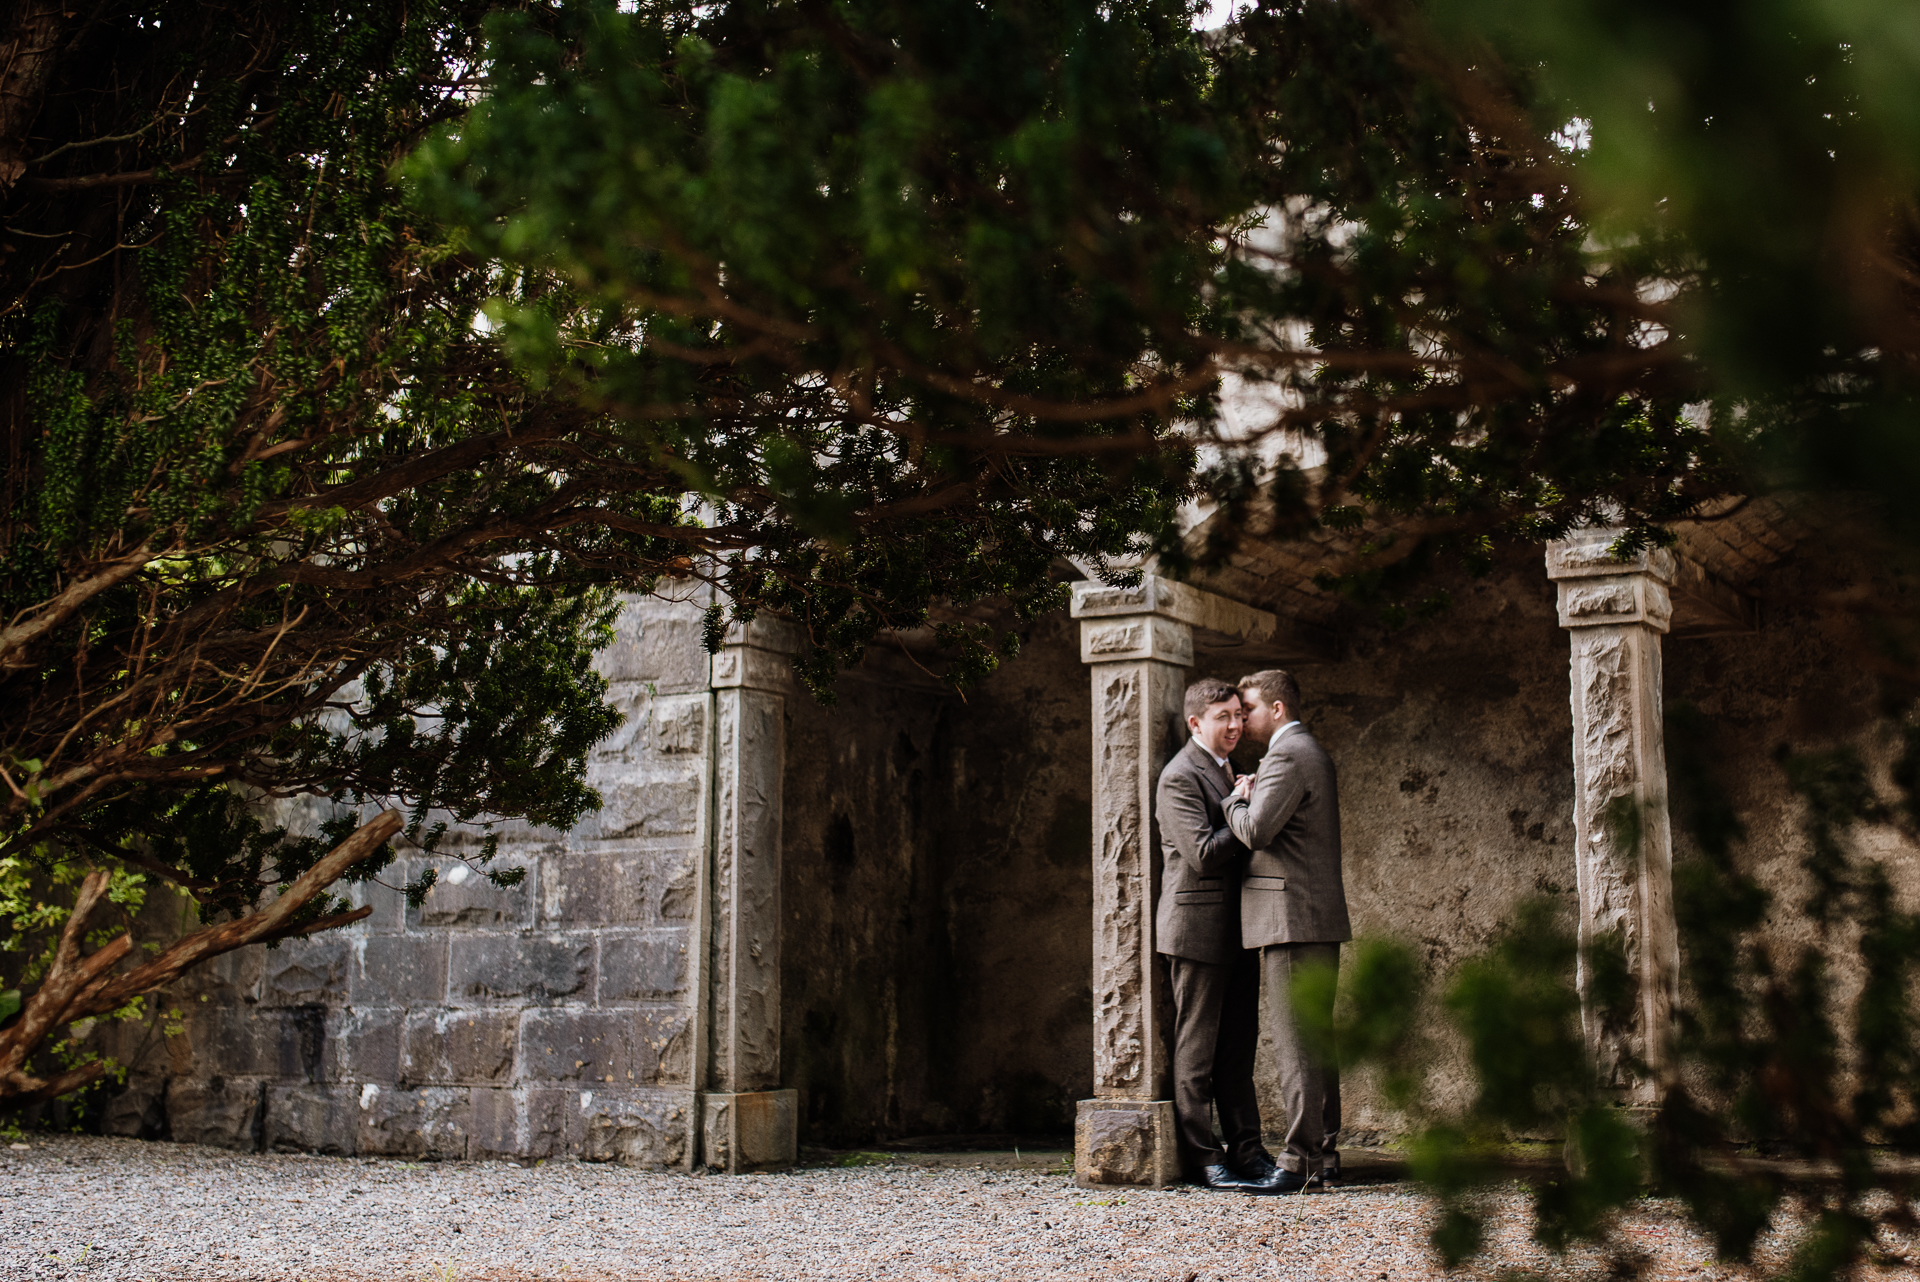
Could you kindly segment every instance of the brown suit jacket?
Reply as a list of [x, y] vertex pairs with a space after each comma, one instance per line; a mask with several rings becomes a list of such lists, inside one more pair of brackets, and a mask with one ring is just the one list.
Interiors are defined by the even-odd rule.
[[1232, 962], [1241, 952], [1240, 879], [1249, 852], [1225, 826], [1221, 804], [1229, 791], [1224, 771], [1196, 741], [1190, 739], [1161, 772], [1156, 792], [1156, 811], [1162, 839], [1163, 871], [1160, 898], [1155, 917], [1156, 948], [1159, 953], [1218, 964]]
[[1251, 800], [1230, 796], [1223, 809], [1231, 832], [1252, 851], [1240, 894], [1241, 941], [1248, 949], [1286, 943], [1339, 942], [1352, 938], [1343, 885], [1336, 771], [1329, 757], [1304, 727], [1296, 723], [1274, 736], [1258, 768]]

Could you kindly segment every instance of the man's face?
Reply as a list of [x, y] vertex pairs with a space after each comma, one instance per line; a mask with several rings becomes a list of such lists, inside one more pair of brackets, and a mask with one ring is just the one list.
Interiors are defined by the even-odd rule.
[[1243, 706], [1239, 698], [1233, 697], [1209, 706], [1201, 716], [1188, 718], [1190, 730], [1215, 757], [1227, 757], [1242, 737]]
[[1289, 719], [1285, 715], [1283, 703], [1262, 703], [1256, 690], [1244, 690], [1240, 693], [1245, 702], [1244, 729], [1247, 736], [1259, 743], [1268, 743], [1273, 733]]

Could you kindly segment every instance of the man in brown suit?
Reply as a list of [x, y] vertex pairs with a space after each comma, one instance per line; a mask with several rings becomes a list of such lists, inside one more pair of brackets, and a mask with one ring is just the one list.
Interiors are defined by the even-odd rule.
[[[1221, 1190], [1265, 1192], [1275, 1170], [1263, 1146], [1252, 1072], [1258, 1031], [1259, 957], [1241, 946], [1239, 887], [1249, 852], [1225, 827], [1221, 804], [1234, 788], [1234, 773], [1226, 758], [1242, 736], [1242, 704], [1235, 686], [1208, 678], [1188, 687], [1183, 709], [1191, 738], [1163, 769], [1157, 784], [1156, 811], [1162, 836], [1163, 878], [1155, 922], [1157, 951], [1168, 956], [1176, 1014], [1174, 1033], [1174, 1102], [1184, 1169], [1195, 1182]], [[1212, 1112], [1217, 1106], [1225, 1147], [1215, 1141]]]
[[[1338, 1178], [1339, 1158], [1335, 1144], [1341, 1121], [1337, 1068], [1311, 1052], [1302, 1042], [1294, 1016], [1293, 980], [1303, 967], [1338, 967], [1339, 944], [1352, 938], [1343, 886], [1336, 772], [1330, 758], [1297, 718], [1303, 706], [1296, 682], [1283, 670], [1266, 670], [1241, 679], [1240, 690], [1247, 709], [1246, 735], [1269, 745], [1255, 775], [1241, 778], [1223, 806], [1227, 827], [1250, 851], [1240, 895], [1241, 942], [1260, 953], [1267, 1027], [1277, 1044], [1280, 1096], [1288, 1113], [1284, 1148], [1278, 1160], [1286, 1175], [1283, 1191], [1296, 1190], [1311, 1182], [1329, 1183]], [[1330, 1020], [1331, 985], [1324, 990]]]

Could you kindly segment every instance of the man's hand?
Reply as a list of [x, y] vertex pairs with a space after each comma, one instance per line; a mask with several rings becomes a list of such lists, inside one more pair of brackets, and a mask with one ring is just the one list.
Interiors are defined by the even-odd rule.
[[1254, 775], [1243, 774], [1238, 776], [1231, 796], [1241, 800], [1250, 800], [1254, 783]]

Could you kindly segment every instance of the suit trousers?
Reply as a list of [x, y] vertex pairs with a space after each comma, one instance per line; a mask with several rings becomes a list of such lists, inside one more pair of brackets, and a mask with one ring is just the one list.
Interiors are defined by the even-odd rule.
[[[1275, 1045], [1280, 1103], [1285, 1112], [1284, 1145], [1275, 1162], [1293, 1173], [1308, 1174], [1323, 1168], [1339, 1171], [1336, 1142], [1341, 1123], [1341, 1104], [1337, 1065], [1308, 1048], [1300, 1034], [1295, 1014], [1294, 978], [1305, 967], [1338, 967], [1339, 943], [1299, 943], [1267, 946], [1259, 950], [1263, 980], [1265, 1026]], [[1323, 990], [1326, 1009], [1314, 1012], [1324, 1027], [1331, 1023], [1333, 988], [1329, 985]]]
[[1244, 949], [1236, 960], [1222, 965], [1169, 955], [1172, 991], [1176, 1010], [1173, 1065], [1175, 1113], [1183, 1165], [1189, 1173], [1223, 1160], [1222, 1145], [1215, 1140], [1212, 1112], [1217, 1106], [1227, 1164], [1243, 1169], [1254, 1156], [1264, 1156], [1253, 1072], [1258, 1035], [1260, 961], [1258, 952]]

